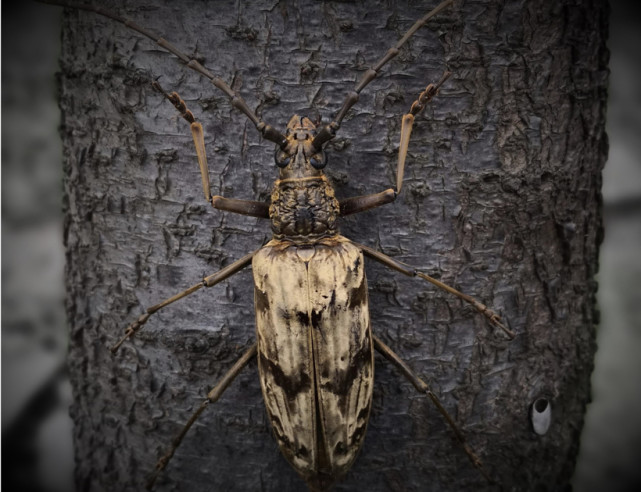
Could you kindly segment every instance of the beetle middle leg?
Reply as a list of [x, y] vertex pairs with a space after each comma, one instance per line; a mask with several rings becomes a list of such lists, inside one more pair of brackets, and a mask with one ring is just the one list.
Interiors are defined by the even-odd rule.
[[257, 353], [257, 345], [255, 342], [251, 348], [246, 351], [208, 394], [206, 398], [190, 418], [181, 431], [173, 440], [170, 449], [158, 460], [155, 471], [146, 484], [146, 489], [150, 491], [158, 477], [165, 468], [188, 431], [198, 418], [209, 405], [216, 402], [240, 372]]
[[375, 349], [381, 353], [384, 357], [397, 367], [419, 392], [428, 396], [448, 423], [455, 435], [457, 440], [473, 464], [489, 483], [495, 483], [484, 468], [481, 461], [468, 444], [459, 428], [437, 397], [426, 383], [413, 372], [406, 362], [401, 359], [395, 352], [377, 337], [373, 334], [373, 341]]
[[427, 275], [404, 263], [398, 261], [372, 248], [360, 244], [354, 243], [363, 251], [364, 255], [375, 260], [392, 269], [411, 277], [419, 277], [448, 292], [456, 296], [471, 305], [487, 319], [490, 324], [499, 328], [511, 339], [515, 338], [515, 333], [504, 325], [501, 321], [501, 317], [488, 307], [475, 299], [434, 278]]
[[228, 278], [241, 270], [250, 264], [258, 249], [213, 274], [204, 278], [202, 281], [175, 295], [149, 308], [135, 321], [128, 325], [122, 338], [109, 350], [114, 354], [118, 349], [126, 340], [132, 336], [147, 322], [151, 315], [170, 304], [191, 294], [203, 287], [211, 287]]

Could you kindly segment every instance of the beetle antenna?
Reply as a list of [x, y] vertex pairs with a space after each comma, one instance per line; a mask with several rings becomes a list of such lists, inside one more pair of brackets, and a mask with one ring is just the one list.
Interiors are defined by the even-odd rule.
[[323, 144], [335, 137], [336, 131], [340, 128], [340, 124], [350, 108], [358, 101], [360, 92], [373, 80], [376, 78], [380, 71], [389, 61], [397, 56], [401, 48], [412, 36], [415, 32], [423, 26], [426, 22], [451, 4], [454, 0], [445, 0], [440, 4], [412, 25], [412, 26], [398, 42], [394, 47], [390, 48], [380, 60], [366, 71], [353, 90], [347, 94], [345, 101], [333, 121], [323, 127], [318, 133], [312, 142], [314, 147], [319, 150], [321, 149]]
[[249, 107], [243, 98], [222, 79], [208, 70], [196, 60], [185, 54], [163, 38], [158, 36], [147, 29], [128, 19], [106, 9], [88, 4], [67, 1], [47, 0], [35, 0], [41, 3], [76, 9], [88, 11], [104, 16], [118, 22], [152, 40], [165, 50], [175, 55], [188, 67], [209, 79], [212, 84], [228, 96], [233, 107], [245, 114], [264, 138], [278, 144], [282, 149], [287, 145], [287, 139], [280, 132], [260, 119]]

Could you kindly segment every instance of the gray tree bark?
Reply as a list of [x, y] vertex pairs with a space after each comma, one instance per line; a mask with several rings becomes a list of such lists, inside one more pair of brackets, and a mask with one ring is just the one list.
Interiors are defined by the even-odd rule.
[[[601, 235], [601, 171], [607, 152], [604, 118], [607, 81], [607, 3], [595, 1], [459, 2], [423, 27], [363, 93], [330, 146], [327, 171], [340, 198], [381, 191], [393, 185], [401, 117], [422, 89], [449, 68], [454, 74], [414, 126], [403, 193], [395, 203], [341, 221], [345, 235], [432, 274], [500, 311], [518, 336], [511, 342], [470, 308], [448, 294], [374, 264], [368, 265], [373, 330], [434, 387], [495, 480], [509, 490], [565, 489], [573, 474], [595, 348], [597, 254]], [[272, 148], [211, 84], [149, 41], [107, 19], [74, 10], [65, 15], [60, 90], [64, 139], [68, 313], [71, 329], [69, 364], [75, 399], [76, 482], [79, 490], [139, 490], [156, 462], [208, 391], [254, 340], [253, 290], [250, 268], [211, 289], [193, 295], [160, 312], [113, 358], [108, 349], [143, 309], [182, 290], [260, 246], [271, 237], [268, 221], [215, 211], [203, 201], [196, 156], [187, 125], [149, 83], [157, 76], [165, 89], [178, 91], [204, 126], [214, 194], [266, 202], [276, 175]], [[109, 6], [167, 38], [231, 84], [266, 121], [282, 130], [293, 113], [332, 118], [356, 80], [435, 2], [382, 1], [359, 3], [296, 1], [229, 2], [109, 2]], [[363, 451], [337, 490], [482, 490], [491, 488], [469, 462], [433, 405], [377, 356], [374, 405]], [[211, 406], [189, 433], [158, 485], [157, 490], [304, 490], [304, 484], [280, 455], [265, 415], [255, 363], [250, 363], [217, 404]], [[538, 437], [530, 427], [529, 407], [538, 396], [551, 400], [553, 420], [548, 434]]]

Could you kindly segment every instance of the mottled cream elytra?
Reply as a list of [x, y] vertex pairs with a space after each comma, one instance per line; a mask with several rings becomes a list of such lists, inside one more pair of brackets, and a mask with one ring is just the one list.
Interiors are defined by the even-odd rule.
[[313, 491], [327, 490], [349, 470], [362, 446], [371, 410], [374, 381], [374, 351], [378, 351], [398, 368], [418, 390], [430, 398], [447, 421], [471, 462], [488, 481], [492, 480], [452, 419], [431, 390], [394, 352], [372, 333], [368, 304], [368, 291], [364, 263], [365, 256], [406, 275], [423, 279], [469, 303], [491, 323], [513, 338], [513, 333], [501, 323], [499, 316], [480, 302], [372, 248], [354, 242], [339, 234], [338, 219], [393, 202], [401, 191], [410, 137], [415, 116], [433, 99], [450, 75], [446, 70], [440, 81], [428, 85], [402, 118], [398, 156], [396, 186], [379, 193], [338, 200], [323, 170], [329, 163], [324, 146], [335, 137], [347, 112], [358, 100], [361, 92], [399, 52], [400, 48], [432, 17], [451, 4], [453, 0], [446, 0], [417, 21], [395, 45], [367, 70], [331, 121], [322, 126], [303, 115], [292, 115], [284, 133], [263, 121], [227, 83], [165, 40], [127, 19], [98, 7], [61, 1], [44, 2], [94, 12], [122, 23], [153, 41], [176, 56], [188, 67], [198, 72], [229, 97], [231, 104], [251, 121], [263, 138], [276, 144], [274, 159], [279, 175], [273, 186], [269, 202], [250, 201], [212, 195], [202, 126], [176, 92], [166, 93], [156, 81], [153, 86], [168, 99], [190, 125], [201, 173], [203, 190], [207, 200], [216, 209], [270, 220], [273, 237], [267, 244], [180, 293], [150, 308], [126, 328], [124, 336], [112, 346], [112, 353], [143, 327], [154, 313], [203, 287], [212, 287], [250, 265], [253, 273], [257, 339], [209, 394], [158, 462], [157, 468], [146, 485], [149, 489], [167, 465], [193, 423], [209, 404], [215, 402], [247, 363], [257, 356], [261, 387], [268, 417], [281, 452]]

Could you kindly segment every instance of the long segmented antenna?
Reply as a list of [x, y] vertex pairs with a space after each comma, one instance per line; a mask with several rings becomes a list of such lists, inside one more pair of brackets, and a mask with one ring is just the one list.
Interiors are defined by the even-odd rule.
[[340, 124], [350, 108], [358, 101], [360, 92], [377, 76], [382, 68], [400, 52], [400, 48], [410, 39], [415, 32], [423, 26], [426, 22], [451, 4], [455, 0], [445, 0], [422, 18], [415, 22], [412, 26], [398, 42], [394, 47], [390, 48], [378, 62], [364, 73], [361, 79], [352, 91], [348, 93], [342, 106], [332, 122], [324, 126], [318, 133], [313, 142], [314, 148], [320, 150], [324, 144], [335, 137], [336, 131], [340, 128]]
[[287, 144], [287, 138], [277, 130], [260, 119], [249, 107], [243, 98], [236, 92], [223, 80], [209, 71], [196, 60], [183, 53], [169, 42], [130, 20], [106, 9], [92, 5], [74, 2], [50, 0], [36, 0], [41, 3], [76, 9], [88, 11], [98, 14], [116, 21], [141, 34], [158, 44], [162, 48], [178, 57], [188, 67], [208, 78], [212, 84], [227, 95], [230, 99], [232, 106], [244, 113], [252, 122], [263, 137], [277, 144], [283, 149]]

